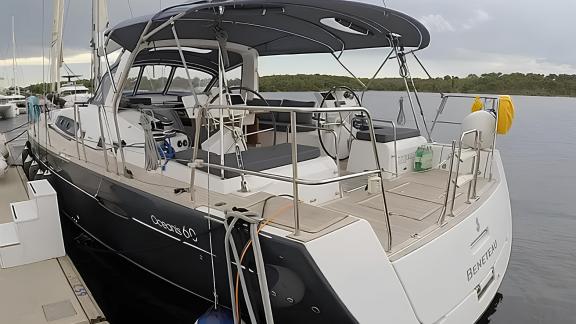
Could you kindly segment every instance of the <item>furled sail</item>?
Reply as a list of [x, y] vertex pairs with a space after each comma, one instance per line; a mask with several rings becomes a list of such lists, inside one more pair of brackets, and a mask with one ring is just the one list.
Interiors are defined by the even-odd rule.
[[64, 0], [53, 0], [53, 15], [52, 38], [51, 45], [50, 68], [50, 75], [51, 91], [58, 92], [60, 85], [60, 70], [63, 61], [62, 44], [64, 12]]
[[91, 43], [92, 51], [92, 76], [95, 89], [98, 85], [102, 74], [101, 62], [99, 49], [104, 47], [104, 32], [109, 26], [108, 9], [106, 0], [92, 0], [92, 39]]

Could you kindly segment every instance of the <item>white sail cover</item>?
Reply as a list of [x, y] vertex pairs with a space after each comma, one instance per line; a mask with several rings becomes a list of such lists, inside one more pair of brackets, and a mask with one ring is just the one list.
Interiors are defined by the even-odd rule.
[[104, 33], [109, 26], [108, 10], [107, 5], [107, 0], [92, 0], [92, 53], [93, 51], [92, 60], [92, 76], [94, 81], [94, 85], [96, 88], [102, 75], [101, 62], [98, 50], [104, 46]]
[[60, 84], [60, 69], [62, 65], [63, 59], [62, 47], [63, 43], [62, 37], [63, 33], [64, 5], [64, 0], [53, 0], [53, 17], [52, 40], [51, 45], [50, 68], [50, 75], [51, 91], [56, 92], [59, 90]]

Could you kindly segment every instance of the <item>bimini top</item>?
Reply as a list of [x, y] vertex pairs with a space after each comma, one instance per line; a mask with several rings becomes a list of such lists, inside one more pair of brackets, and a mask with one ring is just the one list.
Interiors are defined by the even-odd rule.
[[[143, 65], [160, 64], [183, 67], [183, 65], [180, 53], [176, 48], [150, 48], [140, 51], [137, 55], [133, 64], [134, 66]], [[185, 47], [183, 49], [183, 53], [187, 66], [200, 70], [212, 75], [218, 75], [218, 51], [194, 52]], [[229, 69], [232, 69], [242, 64], [242, 56], [233, 52], [228, 52], [229, 65]]]
[[166, 24], [164, 28], [154, 30], [174, 17], [174, 23], [179, 39], [224, 40], [254, 48], [262, 56], [288, 54], [319, 53], [331, 53], [353, 49], [387, 47], [391, 46], [390, 35], [398, 39], [400, 46], [421, 49], [428, 46], [430, 39], [428, 30], [417, 20], [397, 11], [369, 4], [351, 1], [335, 0], [216, 0], [194, 2], [168, 8], [154, 15], [131, 19], [123, 22], [108, 31], [109, 38], [130, 51], [134, 50], [149, 21], [151, 25], [147, 31], [148, 36], [144, 41], [149, 42], [175, 39], [170, 24]]

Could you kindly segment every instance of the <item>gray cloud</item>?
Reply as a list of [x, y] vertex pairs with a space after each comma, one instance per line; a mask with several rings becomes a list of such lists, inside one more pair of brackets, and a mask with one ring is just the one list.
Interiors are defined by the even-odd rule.
[[[524, 72], [556, 73], [561, 72], [576, 73], [575, 53], [572, 33], [576, 26], [573, 15], [576, 11], [576, 1], [556, 0], [541, 1], [531, 0], [473, 0], [469, 1], [455, 0], [385, 0], [386, 6], [404, 12], [419, 19], [430, 28], [432, 35], [432, 44], [419, 55], [430, 64], [432, 73], [437, 75], [452, 74], [462, 75], [494, 71], [511, 72], [515, 71]], [[52, 18], [52, 1], [46, 0], [3, 0], [3, 9], [0, 14], [0, 59], [11, 58], [10, 20], [12, 15], [16, 16], [17, 51], [20, 58], [41, 56], [42, 50], [42, 5], [44, 1], [44, 34], [45, 44], [49, 42]], [[67, 5], [64, 38], [66, 55], [88, 52], [89, 48], [91, 16], [91, 0], [68, 0]], [[184, 2], [176, 0], [130, 0], [133, 14], [137, 16], [151, 13], [164, 7]], [[131, 16], [127, 0], [109, 0], [111, 24], [115, 24]], [[270, 64], [280, 59], [269, 59], [263, 65], [264, 74], [289, 72]], [[369, 51], [358, 55], [374, 59], [370, 64], [377, 64], [382, 52]], [[368, 75], [373, 67], [363, 63], [354, 63], [361, 75]], [[38, 80], [42, 71], [31, 72], [31, 68], [26, 68], [27, 75], [21, 78], [25, 80]], [[343, 73], [331, 64], [319, 68], [320, 72]], [[311, 71], [311, 66], [303, 62], [301, 71], [293, 71], [290, 73]], [[83, 74], [89, 71], [86, 65], [77, 65]], [[382, 0], [363, 0], [382, 5]], [[357, 57], [352, 54], [350, 62]]]

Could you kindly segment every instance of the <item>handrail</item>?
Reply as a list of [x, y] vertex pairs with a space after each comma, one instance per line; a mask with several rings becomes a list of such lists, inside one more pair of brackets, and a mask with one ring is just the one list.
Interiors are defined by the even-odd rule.
[[81, 160], [80, 155], [80, 149], [78, 139], [78, 129], [79, 127], [77, 119], [78, 111], [78, 106], [76, 105], [73, 106], [74, 126], [74, 133], [75, 133], [74, 137], [76, 145], [77, 155], [78, 160]]
[[398, 177], [398, 163], [397, 144], [397, 127], [395, 122], [390, 120], [374, 119], [375, 123], [376, 122], [390, 123], [391, 124], [393, 128], [394, 138], [394, 148], [395, 166], [395, 177]]
[[[320, 130], [325, 131], [332, 134], [334, 136], [335, 154], [336, 158], [335, 160], [337, 167], [338, 170], [340, 170], [340, 161], [338, 148], [339, 146], [338, 135], [334, 129], [316, 126], [317, 125], [301, 125], [296, 127], [313, 129], [316, 130]], [[343, 189], [341, 183], [339, 185], [339, 194], [342, 199], [343, 196]], [[291, 130], [292, 126], [293, 125], [288, 125], [287, 129], [287, 133]]]
[[460, 98], [473, 99], [477, 98], [489, 100], [497, 100], [500, 99], [496, 96], [484, 96], [486, 95], [480, 96], [475, 95], [457, 94], [442, 94], [442, 98]]
[[452, 174], [455, 156], [454, 156], [456, 148], [456, 140], [452, 140], [452, 153], [450, 157], [450, 165], [449, 169], [447, 185], [444, 200], [443, 208], [439, 218], [437, 222], [439, 226], [443, 225], [445, 219], [447, 208], [452, 178]]
[[[360, 112], [366, 115], [376, 164], [376, 170], [343, 176], [330, 179], [312, 181], [308, 180], [299, 179], [298, 175], [297, 140], [297, 132], [292, 131], [292, 177], [287, 177], [229, 167], [222, 164], [218, 165], [210, 164], [210, 167], [218, 169], [222, 171], [229, 171], [241, 174], [247, 174], [293, 183], [294, 211], [294, 218], [295, 224], [294, 235], [299, 235], [300, 231], [299, 198], [298, 185], [318, 185], [327, 184], [363, 176], [370, 174], [377, 174], [380, 178], [381, 193], [383, 200], [385, 217], [384, 220], [387, 232], [387, 241], [385, 245], [386, 252], [390, 250], [392, 246], [392, 235], [388, 209], [385, 192], [383, 177], [383, 173], [377, 149], [373, 121], [369, 110], [363, 107], [308, 107], [246, 106], [212, 105], [206, 107], [202, 107], [205, 111], [228, 109], [232, 108], [236, 110], [276, 112], [285, 112], [290, 113], [290, 127], [293, 131], [297, 129], [297, 113], [324, 113], [348, 111], [353, 112]], [[192, 160], [189, 165], [194, 170], [199, 167], [203, 167], [203, 162], [198, 164], [197, 161]], [[194, 184], [194, 177], [191, 176], [190, 190], [192, 193]], [[198, 147], [195, 147], [193, 156], [197, 156]], [[193, 170], [191, 174], [195, 174]]]
[[439, 121], [439, 116], [443, 113], [449, 98], [473, 99], [478, 98], [483, 99], [486, 101], [492, 101], [493, 105], [492, 105], [494, 110], [498, 101], [500, 97], [494, 96], [478, 96], [474, 95], [456, 94], [441, 94], [442, 99], [440, 104], [438, 108], [430, 130], [430, 134], [432, 135], [435, 128], [438, 123], [451, 124], [461, 124], [453, 122], [445, 121]]
[[292, 133], [292, 139], [291, 148], [293, 179], [292, 181], [293, 185], [293, 203], [295, 227], [294, 234], [296, 236], [300, 234], [300, 226], [299, 203], [300, 203], [299, 196], [299, 191], [298, 184], [295, 179], [298, 179], [298, 162], [297, 135], [297, 113], [294, 111], [290, 111], [290, 122]]
[[[210, 169], [222, 170], [239, 174], [246, 173], [244, 174], [280, 181], [292, 183], [293, 179], [297, 184], [314, 186], [330, 184], [335, 182], [348, 180], [365, 176], [381, 173], [381, 170], [371, 170], [358, 173], [341, 176], [333, 178], [318, 180], [294, 179], [291, 177], [285, 176], [259, 171], [254, 171], [215, 164], [210, 164]], [[190, 167], [194, 167], [200, 169], [207, 165], [204, 161], [196, 161], [198, 162], [189, 164]]]
[[363, 112], [369, 114], [368, 108], [360, 107], [294, 107], [266, 106], [235, 105], [210, 105], [203, 108], [203, 109], [210, 110], [231, 109], [236, 110], [259, 111], [285, 112], [310, 113], [328, 113], [332, 112], [353, 111]]
[[[474, 178], [477, 179], [477, 175], [478, 171], [480, 154], [479, 145], [480, 136], [481, 132], [477, 129], [474, 129], [463, 132], [461, 136], [458, 147], [458, 154], [457, 156], [458, 160], [456, 166], [454, 184], [452, 192], [452, 197], [449, 211], [448, 216], [454, 216], [453, 212], [456, 196], [456, 192], [459, 174], [460, 166], [462, 162], [461, 158], [462, 154], [462, 150], [463, 142], [465, 136], [474, 133], [475, 135], [475, 143], [477, 154], [475, 158], [473, 169], [474, 174]], [[468, 200], [470, 197], [471, 183], [468, 191]], [[456, 158], [455, 151], [453, 151], [452, 159]], [[451, 178], [453, 174], [449, 173], [449, 178]], [[474, 181], [474, 187], [477, 181]]]

